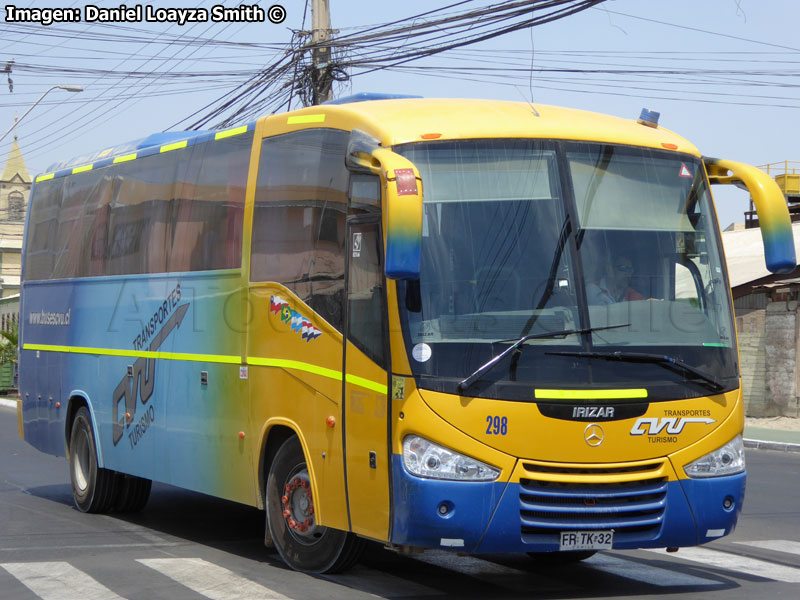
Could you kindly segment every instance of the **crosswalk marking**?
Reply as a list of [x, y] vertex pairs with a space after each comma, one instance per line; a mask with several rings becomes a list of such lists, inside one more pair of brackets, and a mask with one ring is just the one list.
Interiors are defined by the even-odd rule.
[[[753, 558], [746, 557], [700, 547], [682, 548], [677, 554], [669, 555], [688, 561], [700, 563], [706, 566], [710, 566], [789, 583], [800, 583], [800, 569], [781, 565]], [[647, 551], [666, 554], [665, 550], [654, 550]]]
[[[678, 560], [669, 566], [653, 564], [637, 559], [641, 556], [622, 552], [600, 553], [584, 561], [584, 567], [625, 579], [663, 588], [719, 586], [723, 584], [717, 576], [685, 573], [677, 561], [684, 561], [727, 571], [718, 576], [733, 577], [747, 575], [788, 583], [800, 583], [800, 569], [759, 559], [703, 547], [683, 548], [676, 554], [665, 554], [665, 550], [647, 550], [662, 557]], [[225, 568], [200, 558], [141, 558], [137, 562], [160, 573], [209, 600], [288, 600], [287, 596]], [[67, 561], [21, 563], [17, 562], [0, 563], [0, 574], [3, 569], [43, 600], [126, 600]], [[497, 563], [477, 557], [461, 556], [448, 552], [431, 551], [411, 558], [451, 572], [449, 577], [460, 575], [508, 589], [530, 590], [534, 579], [536, 590], [567, 592], [581, 588], [580, 584], [562, 572], [550, 577], [537, 572]], [[434, 597], [446, 593], [415, 581], [413, 571], [404, 577], [359, 565], [348, 573], [326, 576], [327, 585], [341, 585], [382, 598]], [[793, 555], [800, 555], [800, 542], [788, 540], [733, 541], [743, 547], [758, 548]]]
[[266, 600], [286, 600], [286, 596], [234, 573], [229, 570], [199, 558], [168, 558], [164, 559], [137, 559], [138, 562], [161, 573], [196, 592], [213, 600], [251, 600], [255, 598]]
[[792, 554], [800, 555], [800, 542], [785, 540], [766, 540], [762, 541], [738, 541], [734, 543], [748, 546]]
[[36, 562], [34, 563], [2, 563], [2, 567], [43, 600], [125, 600], [89, 576], [66, 562]]
[[587, 565], [618, 576], [648, 584], [661, 587], [703, 586], [720, 585], [719, 581], [694, 576], [663, 568], [650, 565], [643, 565], [638, 562], [622, 558], [617, 555], [603, 554], [598, 554], [585, 561]]

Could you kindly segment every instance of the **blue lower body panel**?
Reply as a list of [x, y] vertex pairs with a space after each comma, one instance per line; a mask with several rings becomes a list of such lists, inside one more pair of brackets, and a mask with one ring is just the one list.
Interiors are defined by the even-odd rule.
[[[404, 469], [401, 456], [393, 455], [393, 484], [394, 504], [392, 544], [453, 549], [469, 553], [513, 553], [558, 551], [561, 530], [614, 530], [614, 549], [691, 546], [704, 543], [731, 533], [735, 527], [744, 497], [745, 474], [701, 480], [666, 481], [644, 485], [623, 485], [542, 487], [538, 492], [518, 483], [492, 483], [445, 481], [420, 478], [411, 475]], [[548, 500], [544, 504], [538, 500], [543, 497]]]

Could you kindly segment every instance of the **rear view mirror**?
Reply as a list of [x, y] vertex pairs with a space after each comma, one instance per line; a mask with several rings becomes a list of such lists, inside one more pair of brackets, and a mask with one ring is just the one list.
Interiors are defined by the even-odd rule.
[[746, 187], [750, 194], [757, 210], [764, 248], [766, 266], [772, 273], [783, 274], [792, 272], [796, 267], [796, 257], [791, 222], [786, 201], [779, 187], [768, 174], [754, 167], [733, 161], [704, 157], [703, 159], [711, 184], [726, 184]]
[[422, 182], [418, 170], [409, 160], [387, 148], [380, 147], [377, 140], [358, 130], [353, 130], [348, 146], [346, 162], [349, 169], [358, 172], [370, 172], [380, 176], [383, 190], [383, 211], [385, 238], [385, 274], [388, 279], [419, 280], [422, 233]]

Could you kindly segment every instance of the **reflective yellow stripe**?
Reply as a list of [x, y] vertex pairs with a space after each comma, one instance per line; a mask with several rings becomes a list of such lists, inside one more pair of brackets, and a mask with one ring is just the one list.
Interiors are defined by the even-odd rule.
[[535, 399], [581, 400], [590, 399], [606, 400], [617, 399], [624, 399], [647, 398], [648, 394], [647, 389], [632, 389], [598, 390], [594, 389], [586, 390], [568, 390], [546, 389], [535, 389]]
[[122, 156], [117, 157], [113, 159], [113, 164], [135, 160], [137, 157], [137, 153], [132, 153], [134, 154], [130, 154]]
[[221, 131], [215, 134], [215, 140], [217, 140], [237, 135], [247, 132], [247, 125], [227, 130]]
[[116, 349], [66, 346], [35, 344], [24, 344], [23, 349], [80, 354], [87, 354], [109, 356], [132, 357], [139, 357], [159, 359], [236, 364], [241, 363], [241, 358], [237, 356], [195, 354], [153, 351], [143, 351]]
[[36, 178], [36, 182], [40, 182], [52, 179], [54, 178], [54, 173], [50, 173], [50, 174], [41, 175]]
[[351, 384], [385, 394], [389, 391], [387, 385], [375, 382], [350, 374], [346, 374], [346, 381]]
[[[240, 356], [194, 354], [156, 351], [139, 351], [133, 350], [36, 344], [24, 344], [22, 349], [32, 351], [38, 350], [42, 351], [124, 357], [140, 357], [158, 359], [233, 364], [242, 364]], [[311, 364], [287, 359], [252, 357], [247, 357], [247, 364], [297, 370], [319, 375], [339, 381], [342, 381], [342, 372]], [[348, 373], [345, 380], [351, 384], [384, 394], [388, 392], [387, 385], [379, 383], [360, 377]]]
[[298, 370], [315, 374], [340, 381], [342, 380], [342, 375], [341, 371], [334, 370], [303, 362], [285, 359], [254, 357], [247, 357], [247, 363], [254, 365], [265, 366], [282, 368]]
[[83, 172], [90, 171], [93, 169], [93, 164], [88, 164], [90, 165], [79, 166], [81, 167], [76, 167], [72, 169], [72, 174], [75, 174]]
[[[254, 357], [248, 357], [248, 363], [254, 365], [275, 367], [298, 370], [319, 375], [339, 381], [342, 381], [342, 372], [303, 362], [285, 359], [278, 359]], [[346, 381], [351, 384], [385, 394], [389, 391], [387, 385], [378, 383], [367, 379], [350, 374], [346, 374]]]
[[293, 124], [320, 123], [325, 121], [325, 114], [312, 114], [310, 115], [301, 115], [288, 117], [287, 124], [291, 125]]
[[168, 152], [174, 150], [185, 148], [187, 145], [187, 140], [182, 141], [162, 146], [160, 149], [160, 153]]

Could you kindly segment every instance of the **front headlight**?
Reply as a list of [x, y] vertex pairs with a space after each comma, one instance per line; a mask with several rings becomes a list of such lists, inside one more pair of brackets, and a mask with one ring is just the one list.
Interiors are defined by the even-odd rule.
[[684, 468], [686, 475], [692, 478], [706, 478], [737, 474], [745, 471], [745, 461], [744, 448], [742, 436], [738, 435], [731, 441], [714, 451], [688, 464]]
[[406, 469], [416, 476], [439, 479], [466, 481], [493, 481], [499, 476], [500, 470], [479, 461], [447, 449], [416, 435], [408, 435], [403, 442], [403, 461]]

